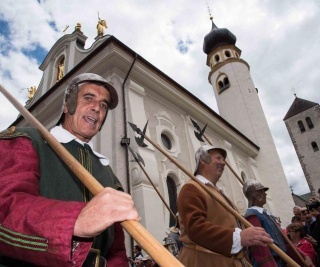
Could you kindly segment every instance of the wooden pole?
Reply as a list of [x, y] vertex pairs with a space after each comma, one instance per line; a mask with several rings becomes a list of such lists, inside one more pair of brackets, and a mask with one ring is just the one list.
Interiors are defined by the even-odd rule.
[[[281, 234], [284, 239], [288, 244], [294, 252], [299, 258], [303, 263], [304, 261], [304, 260], [302, 256], [298, 251], [294, 245], [293, 245], [291, 241], [288, 237], [276, 223], [275, 221], [275, 223], [276, 225]], [[243, 186], [244, 184], [244, 183], [240, 177], [238, 175], [232, 168], [228, 163], [229, 162], [225, 161], [226, 164], [238, 180]], [[207, 142], [211, 145], [213, 145], [213, 144], [210, 140], [210, 139], [205, 136], [207, 135], [203, 135]]]
[[[40, 132], [43, 137], [52, 148], [78, 177], [89, 190], [94, 195], [98, 194], [104, 188], [81, 164], [61, 145], [39, 121], [23, 106], [3, 87], [0, 84], [0, 90], [3, 94], [17, 109], [28, 122]], [[153, 259], [161, 266], [165, 267], [180, 266], [184, 266], [162, 245], [137, 221], [123, 221], [121, 224], [126, 231], [132, 236]]]
[[137, 162], [141, 169], [144, 173], [155, 190], [162, 201], [163, 203], [171, 214], [175, 220], [177, 224], [177, 220], [176, 216], [164, 199], [157, 188], [156, 187], [155, 185], [148, 174], [145, 169], [139, 161], [135, 158], [136, 162]]
[[[174, 158], [156, 143], [148, 137], [149, 136], [144, 135], [145, 139], [147, 140], [163, 154], [194, 181], [200, 185], [206, 192], [220, 204], [228, 211], [246, 227], [252, 227], [253, 225], [244, 218], [235, 210], [230, 206], [226, 204], [219, 199], [202, 183], [188, 170], [182, 165]], [[287, 255], [278, 247], [273, 243], [272, 244], [268, 244], [268, 246], [272, 249], [286, 262], [292, 267], [299, 267], [299, 265]]]

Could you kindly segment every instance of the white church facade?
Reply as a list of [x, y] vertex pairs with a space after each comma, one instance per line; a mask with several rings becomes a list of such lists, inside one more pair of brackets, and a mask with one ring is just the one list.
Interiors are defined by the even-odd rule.
[[[86, 37], [78, 27], [72, 34], [67, 34], [60, 38], [48, 53], [40, 68], [43, 72], [43, 77], [33, 98], [28, 104], [29, 111], [48, 129], [54, 126], [60, 113], [65, 86], [75, 75], [86, 72], [97, 73], [113, 84], [119, 94], [119, 106], [109, 113], [107, 120], [100, 132], [93, 140], [95, 149], [109, 158], [114, 172], [122, 183], [126, 192], [132, 194], [137, 208], [142, 219], [141, 224], [161, 243], [167, 230], [173, 223], [170, 213], [137, 163], [133, 159], [126, 145], [129, 137], [131, 149], [143, 158], [146, 171], [161, 194], [172, 210], [176, 213], [176, 198], [181, 188], [189, 177], [147, 141], [147, 147], [139, 147], [135, 140], [135, 134], [127, 122], [135, 123], [142, 130], [148, 120], [146, 135], [158, 144], [187, 169], [193, 172], [195, 166], [194, 153], [203, 143], [196, 138], [191, 118], [202, 127], [207, 123], [206, 135], [214, 145], [224, 148], [228, 154], [227, 161], [243, 181], [250, 178], [258, 180], [269, 187], [267, 203], [274, 215], [282, 217], [283, 225], [287, 225], [290, 221], [294, 204], [289, 187], [255, 88], [251, 78], [248, 64], [241, 57], [241, 50], [235, 46], [236, 39], [234, 35], [226, 29], [219, 29], [213, 24], [212, 31], [205, 37], [204, 50], [208, 56], [207, 62], [209, 77], [219, 108], [220, 116], [180, 85], [113, 36], [107, 35], [98, 38], [89, 49], [84, 48]], [[241, 215], [246, 211], [247, 201], [242, 192], [242, 186], [227, 166], [219, 183], [226, 194], [237, 206]], [[17, 126], [25, 126], [29, 124], [20, 116], [13, 124]], [[59, 78], [59, 65], [63, 64], [63, 76]], [[129, 249], [133, 242], [127, 235], [127, 244]]]

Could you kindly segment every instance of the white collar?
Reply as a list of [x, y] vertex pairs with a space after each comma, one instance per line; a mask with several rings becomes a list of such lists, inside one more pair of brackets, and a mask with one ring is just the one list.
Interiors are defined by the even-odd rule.
[[84, 144], [88, 144], [92, 150], [94, 154], [98, 157], [102, 165], [107, 166], [108, 166], [110, 162], [108, 158], [97, 152], [93, 150], [93, 143], [91, 139], [88, 143], [86, 143], [77, 138], [68, 131], [64, 129], [61, 125], [58, 125], [51, 129], [50, 132], [60, 143], [68, 143], [74, 140], [84, 146]]
[[267, 214], [268, 215], [272, 216], [271, 215], [273, 214], [268, 210], [263, 208], [264, 207], [253, 206], [247, 209], [252, 209], [256, 210], [262, 214], [263, 214], [264, 210]]
[[220, 186], [216, 185], [215, 185], [210, 181], [208, 179], [201, 175], [197, 174], [196, 177], [199, 181], [206, 185], [210, 185], [214, 187], [219, 191], [223, 190], [222, 189]]

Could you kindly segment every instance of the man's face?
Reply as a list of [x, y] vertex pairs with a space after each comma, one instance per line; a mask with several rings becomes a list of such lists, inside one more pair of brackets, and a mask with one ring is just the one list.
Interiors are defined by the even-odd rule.
[[296, 215], [300, 215], [300, 209], [296, 208], [293, 208], [293, 214]]
[[266, 205], [266, 198], [267, 194], [265, 190], [266, 189], [259, 189], [261, 190], [257, 190], [251, 193], [251, 194], [253, 198], [253, 205], [255, 206], [262, 207], [265, 203]]
[[87, 143], [91, 138], [97, 134], [100, 129], [108, 110], [108, 104], [110, 100], [110, 95], [108, 90], [102, 86], [95, 84], [86, 83], [81, 85], [78, 93], [77, 100], [77, 105], [75, 113], [71, 116], [68, 112], [68, 108], [64, 107], [65, 119], [62, 125], [64, 129], [68, 130], [72, 134], [82, 141]]
[[319, 213], [318, 209], [313, 208], [313, 209], [310, 210], [310, 212], [311, 216], [316, 217], [317, 217], [317, 216]]
[[303, 209], [299, 212], [301, 213], [301, 218], [303, 222], [309, 222], [312, 218], [312, 216], [309, 210], [305, 209]]
[[219, 151], [214, 150], [210, 150], [209, 152], [210, 156], [210, 162], [208, 163], [202, 160], [202, 162], [204, 165], [203, 169], [204, 169], [206, 175], [205, 176], [207, 179], [214, 183], [218, 181], [222, 174], [224, 169], [225, 163], [224, 157], [221, 155]]

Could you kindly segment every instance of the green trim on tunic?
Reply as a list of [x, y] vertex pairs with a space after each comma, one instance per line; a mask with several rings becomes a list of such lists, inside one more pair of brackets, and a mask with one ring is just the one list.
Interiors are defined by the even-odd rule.
[[22, 234], [18, 232], [13, 231], [4, 227], [0, 224], [0, 241], [9, 244], [9, 245], [14, 246], [20, 247], [26, 249], [37, 251], [46, 252], [48, 247], [48, 240], [40, 237]]

